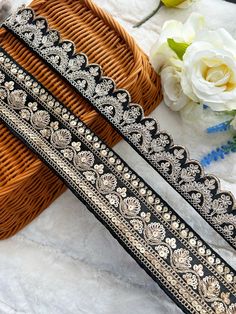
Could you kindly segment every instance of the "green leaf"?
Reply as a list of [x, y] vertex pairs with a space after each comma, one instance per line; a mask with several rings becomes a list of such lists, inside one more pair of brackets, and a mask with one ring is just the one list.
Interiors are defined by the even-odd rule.
[[190, 45], [186, 43], [180, 42], [180, 43], [175, 41], [174, 39], [170, 38], [169, 39], [168, 37], [167, 42], [169, 46], [177, 55], [180, 60], [183, 60], [183, 57], [186, 51], [186, 50]]

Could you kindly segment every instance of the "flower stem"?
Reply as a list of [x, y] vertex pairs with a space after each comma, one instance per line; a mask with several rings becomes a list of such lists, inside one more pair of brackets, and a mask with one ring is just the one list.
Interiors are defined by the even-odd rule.
[[157, 8], [154, 10], [147, 16], [139, 22], [132, 27], [137, 28], [139, 27], [147, 21], [156, 14], [163, 5], [163, 4], [160, 0], [160, 2]]

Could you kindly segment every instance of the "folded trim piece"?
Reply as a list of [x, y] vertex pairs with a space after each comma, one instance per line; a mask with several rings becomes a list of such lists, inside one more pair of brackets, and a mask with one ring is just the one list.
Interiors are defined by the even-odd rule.
[[186, 313], [197, 313], [206, 314], [221, 313], [232, 314], [236, 309], [236, 275], [234, 270], [219, 256], [176, 214], [173, 209], [142, 180], [120, 157], [109, 148], [82, 122], [27, 72], [18, 65], [4, 50], [0, 47], [0, 118], [14, 134], [18, 137], [45, 162], [88, 207], [95, 216], [101, 221], [128, 252]]
[[67, 40], [62, 40], [58, 31], [49, 28], [46, 19], [42, 17], [36, 17], [32, 8], [21, 8], [2, 25], [20, 38], [76, 89], [98, 112], [102, 114], [134, 149], [176, 189], [199, 213], [223, 238], [236, 248], [236, 212], [235, 199], [230, 192], [221, 191], [219, 180], [214, 176], [205, 174], [203, 169], [197, 161], [189, 159], [188, 152], [184, 147], [174, 144], [171, 136], [167, 133], [159, 130], [156, 120], [145, 117], [141, 106], [132, 103], [129, 93], [125, 90], [116, 88], [114, 81], [110, 78], [102, 76], [102, 70], [99, 65], [89, 63], [86, 55], [82, 53], [77, 53], [74, 44]]

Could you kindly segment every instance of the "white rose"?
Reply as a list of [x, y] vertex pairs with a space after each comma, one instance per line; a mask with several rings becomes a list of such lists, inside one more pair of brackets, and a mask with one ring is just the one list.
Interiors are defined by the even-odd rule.
[[172, 20], [165, 22], [161, 31], [158, 41], [154, 45], [151, 50], [150, 55], [151, 62], [158, 74], [164, 65], [170, 64], [174, 64], [180, 67], [182, 62], [178, 58], [176, 54], [169, 46], [167, 40], [170, 38], [174, 39], [177, 42], [183, 42], [189, 44], [191, 44], [195, 38], [197, 33], [204, 27], [205, 21], [203, 17], [197, 13], [193, 13], [184, 24], [176, 20]]
[[188, 102], [189, 104], [189, 98], [184, 94], [181, 86], [180, 73], [175, 66], [166, 66], [161, 72], [161, 80], [163, 92], [164, 101], [166, 105], [172, 109], [172, 110], [177, 111], [181, 110]]
[[196, 41], [188, 47], [183, 57], [183, 68], [181, 78], [181, 83], [184, 93], [195, 102], [203, 103], [209, 106], [212, 110], [217, 111], [232, 110], [236, 109], [236, 42], [226, 30], [222, 29], [218, 29], [217, 31], [210, 31], [206, 30], [197, 36]]

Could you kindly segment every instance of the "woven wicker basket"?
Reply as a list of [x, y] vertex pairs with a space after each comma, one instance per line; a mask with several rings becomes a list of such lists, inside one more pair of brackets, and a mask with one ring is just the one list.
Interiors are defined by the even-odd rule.
[[[133, 101], [142, 104], [147, 115], [159, 104], [161, 97], [159, 79], [150, 65], [146, 56], [137, 46], [134, 41], [114, 19], [89, 0], [80, 1], [76, 0], [34, 0], [31, 6], [39, 15], [43, 15], [48, 19], [50, 26], [59, 30], [64, 38], [74, 41], [79, 51], [83, 51], [88, 55], [90, 62], [98, 63], [103, 67], [105, 75], [112, 77], [116, 82], [118, 87], [127, 89], [131, 94]], [[63, 183], [32, 153], [0, 123], [0, 239], [6, 238], [14, 234], [31, 221], [65, 190]], [[0, 42], [3, 47], [13, 58], [42, 83], [58, 98], [105, 140], [111, 146], [118, 142], [119, 136], [74, 90], [22, 43], [10, 33], [1, 28], [0, 33]]]

